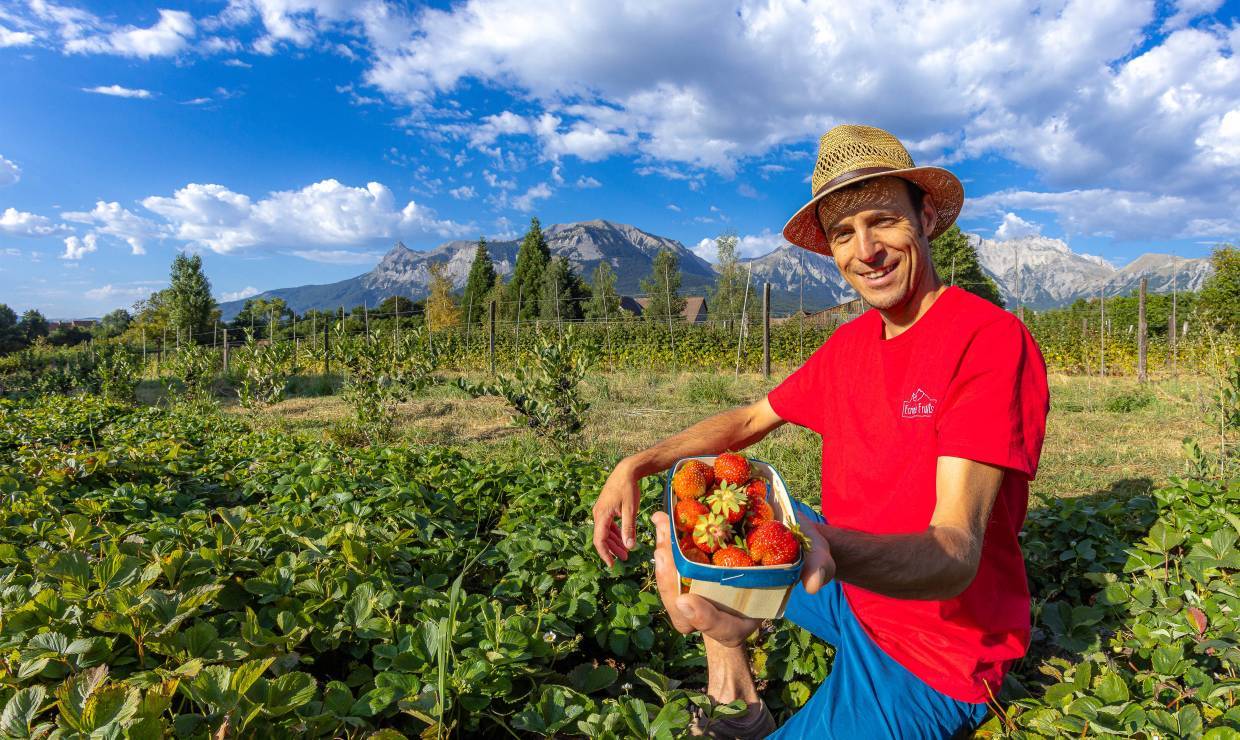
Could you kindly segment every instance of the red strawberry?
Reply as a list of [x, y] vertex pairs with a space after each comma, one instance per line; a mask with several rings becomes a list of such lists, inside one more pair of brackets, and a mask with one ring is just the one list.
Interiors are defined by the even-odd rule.
[[793, 531], [780, 522], [770, 521], [761, 524], [751, 531], [746, 540], [746, 544], [754, 561], [763, 565], [782, 565], [796, 562], [800, 554], [800, 544]]
[[741, 489], [725, 481], [715, 490], [705, 500], [711, 512], [723, 516], [730, 525], [735, 524], [742, 519], [747, 508], [748, 501]]
[[681, 540], [681, 550], [684, 557], [689, 560], [701, 564], [710, 564], [710, 557], [703, 552], [694, 545], [689, 538]]
[[746, 495], [751, 499], [766, 500], [768, 491], [768, 484], [765, 480], [758, 478], [751, 478], [745, 486]]
[[723, 517], [717, 514], [709, 513], [700, 517], [692, 534], [693, 543], [702, 551], [709, 554], [714, 552], [728, 543], [732, 537], [732, 528]]
[[672, 489], [677, 498], [683, 500], [702, 498], [713, 479], [713, 473], [710, 468], [700, 461], [692, 460], [681, 465], [673, 476], [672, 483]]
[[751, 498], [749, 501], [749, 507], [745, 516], [745, 522], [746, 526], [753, 528], [765, 522], [774, 521], [774, 515], [772, 507], [764, 500], [758, 500]]
[[744, 486], [750, 477], [750, 465], [747, 459], [734, 453], [724, 453], [717, 456], [714, 463], [714, 471], [716, 479], [728, 482], [738, 486]]
[[719, 550], [712, 556], [712, 563], [717, 566], [730, 567], [749, 567], [754, 565], [752, 558], [743, 550], [737, 547], [730, 546]]
[[676, 530], [681, 533], [689, 533], [693, 531], [699, 518], [710, 511], [704, 503], [695, 499], [684, 499], [676, 502], [675, 507]]

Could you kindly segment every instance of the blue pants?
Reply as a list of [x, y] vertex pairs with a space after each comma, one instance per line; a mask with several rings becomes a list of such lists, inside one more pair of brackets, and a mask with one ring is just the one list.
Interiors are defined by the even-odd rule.
[[[939, 693], [883, 652], [865, 632], [850, 608], [840, 584], [834, 581], [814, 595], [809, 595], [799, 583], [791, 593], [784, 617], [834, 646], [835, 654], [830, 674], [806, 704], [770, 737], [788, 740], [795, 738], [899, 738], [946, 739], [971, 730], [981, 723], [987, 712], [987, 705], [963, 702]], [[798, 502], [797, 512], [821, 522], [824, 518]]]

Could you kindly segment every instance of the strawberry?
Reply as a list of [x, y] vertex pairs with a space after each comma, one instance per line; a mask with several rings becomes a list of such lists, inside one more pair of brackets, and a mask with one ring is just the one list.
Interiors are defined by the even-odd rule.
[[705, 501], [709, 507], [711, 512], [723, 516], [730, 525], [735, 524], [742, 519], [747, 508], [748, 501], [741, 489], [727, 482], [723, 482], [713, 493], [709, 494]]
[[685, 499], [675, 502], [675, 520], [677, 532], [689, 533], [693, 531], [699, 518], [710, 511], [704, 503], [695, 499]]
[[715, 552], [712, 558], [712, 563], [717, 566], [728, 567], [746, 567], [753, 566], [754, 562], [750, 556], [743, 550], [737, 547], [730, 546], [721, 549]]
[[761, 500], [750, 498], [748, 510], [745, 515], [745, 525], [751, 528], [753, 528], [765, 522], [774, 521], [774, 515], [772, 507], [765, 500]]
[[778, 565], [794, 563], [800, 556], [800, 544], [795, 533], [780, 522], [770, 521], [761, 524], [751, 531], [746, 540], [746, 544], [754, 561], [763, 565]]
[[724, 453], [717, 456], [714, 463], [714, 470], [715, 476], [718, 480], [728, 482], [738, 486], [744, 486], [750, 477], [750, 465], [747, 459], [734, 453]]
[[701, 564], [711, 564], [709, 556], [693, 545], [691, 540], [686, 539], [681, 541], [681, 548], [683, 556], [688, 560]]
[[700, 461], [692, 460], [681, 465], [673, 476], [672, 483], [672, 489], [678, 499], [685, 500], [702, 498], [713, 479], [713, 471], [706, 465]]
[[722, 547], [732, 538], [732, 528], [722, 516], [712, 513], [708, 513], [699, 518], [692, 535], [693, 543], [705, 553], [710, 554]]
[[765, 480], [758, 478], [751, 478], [745, 486], [745, 493], [751, 500], [756, 499], [765, 501], [767, 499], [768, 485]]

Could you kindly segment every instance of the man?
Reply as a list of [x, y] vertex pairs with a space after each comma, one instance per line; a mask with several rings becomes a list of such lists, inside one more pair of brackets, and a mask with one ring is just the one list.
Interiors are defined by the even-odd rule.
[[[1039, 349], [1021, 322], [996, 306], [941, 281], [930, 259], [930, 241], [951, 226], [963, 202], [963, 186], [948, 170], [916, 166], [898, 140], [883, 130], [860, 126], [837, 126], [822, 137], [812, 182], [813, 197], [783, 228], [788, 242], [832, 257], [843, 276], [872, 309], [841, 328], [799, 369], [757, 403], [711, 417], [620, 462], [607, 481], [594, 508], [594, 545], [608, 566], [633, 548], [640, 478], [668, 469], [678, 458], [743, 449], [788, 421], [822, 434], [822, 516], [797, 512], [812, 547], [783, 615], [836, 647], [831, 675], [778, 733], [780, 737], [950, 737], [979, 725], [1011, 664], [1025, 654], [1030, 634], [1030, 600], [1018, 537], [1026, 512], [1029, 482], [1036, 472], [1049, 407], [1045, 368]], [[743, 642], [759, 626], [693, 595], [681, 594], [671, 553], [668, 517], [656, 512], [656, 576], [672, 624], [683, 633], [702, 632], [708, 661], [708, 694], [719, 703], [743, 699], [751, 706], [748, 715], [698, 730], [724, 737], [763, 737], [775, 728], [754, 687]]]

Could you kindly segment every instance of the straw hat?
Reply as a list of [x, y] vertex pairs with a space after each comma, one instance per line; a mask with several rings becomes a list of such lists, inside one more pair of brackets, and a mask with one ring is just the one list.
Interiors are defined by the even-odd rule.
[[949, 228], [959, 214], [964, 198], [963, 186], [957, 178], [946, 169], [931, 166], [917, 167], [905, 148], [895, 136], [881, 129], [857, 125], [838, 125], [820, 138], [818, 157], [811, 180], [813, 197], [784, 225], [783, 236], [787, 241], [812, 251], [829, 255], [830, 250], [817, 214], [817, 205], [826, 196], [846, 186], [884, 176], [900, 177], [917, 185], [930, 196], [938, 214], [938, 220], [928, 239], [932, 240]]

